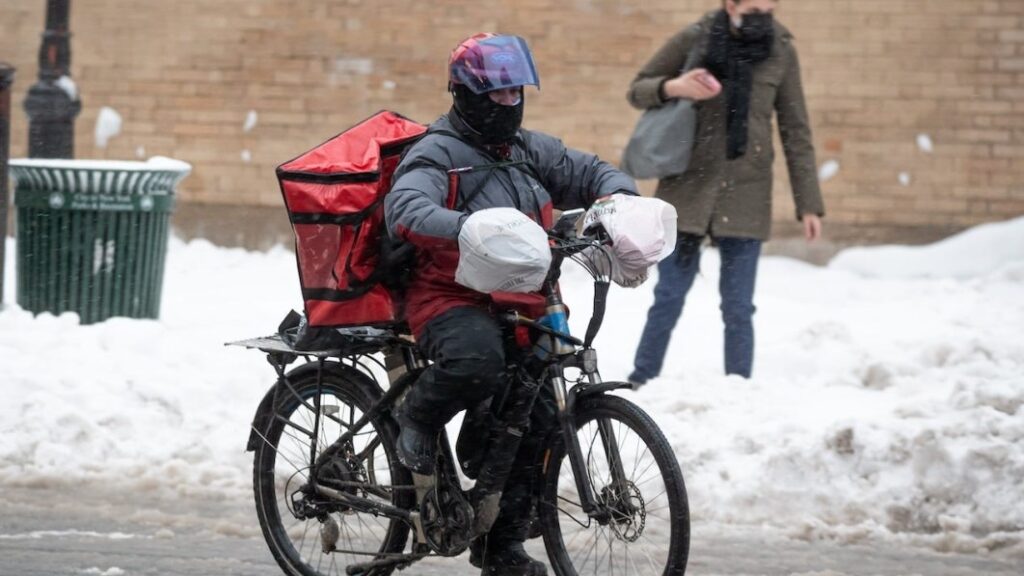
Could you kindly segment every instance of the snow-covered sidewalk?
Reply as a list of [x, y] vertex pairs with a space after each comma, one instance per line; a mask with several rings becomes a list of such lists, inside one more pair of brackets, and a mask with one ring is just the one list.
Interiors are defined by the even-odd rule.
[[[631, 397], [651, 412], [666, 431], [684, 468], [694, 523], [769, 527], [802, 538], [893, 538], [953, 550], [1024, 549], [1024, 219], [980, 227], [932, 246], [848, 249], [824, 269], [777, 256], [762, 259], [757, 296], [757, 358], [753, 380], [722, 377], [722, 336], [717, 297], [718, 255], [710, 249], [670, 349], [664, 375]], [[33, 316], [10, 304], [0, 315], [0, 485], [72, 484], [86, 481], [178, 491], [248, 491], [251, 461], [244, 451], [251, 415], [274, 375], [259, 353], [222, 346], [227, 341], [272, 332], [289, 307], [301, 309], [293, 255], [283, 247], [262, 254], [171, 240], [161, 321], [114, 320], [82, 327], [74, 314]], [[625, 377], [652, 297], [653, 280], [635, 291], [613, 287], [606, 324], [597, 342], [606, 379]], [[562, 287], [574, 312], [573, 329], [583, 332], [590, 305], [589, 277], [568, 265]], [[14, 300], [14, 241], [8, 240], [6, 303]]]

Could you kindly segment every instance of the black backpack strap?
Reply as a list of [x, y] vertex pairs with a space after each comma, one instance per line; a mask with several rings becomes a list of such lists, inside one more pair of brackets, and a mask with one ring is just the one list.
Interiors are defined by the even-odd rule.
[[[475, 171], [486, 170], [490, 173], [479, 184], [456, 205], [452, 201], [447, 208], [462, 211], [483, 189], [496, 169], [514, 168], [523, 172], [538, 182], [542, 184], [543, 182], [535, 166], [528, 159], [511, 161], [498, 161], [487, 164], [446, 170], [450, 177], [449, 182], [449, 197], [454, 199], [457, 192], [458, 178], [459, 174]], [[443, 128], [435, 128], [431, 125], [426, 134], [438, 134], [452, 138], [478, 149], [491, 158], [495, 155], [485, 148], [468, 141], [456, 132]], [[529, 141], [525, 132], [519, 132], [523, 140], [525, 149], [529, 151]]]

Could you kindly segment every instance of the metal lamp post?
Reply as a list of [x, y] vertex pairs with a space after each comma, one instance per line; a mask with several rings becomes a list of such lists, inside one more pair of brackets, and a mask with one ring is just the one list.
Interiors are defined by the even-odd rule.
[[[28, 156], [36, 158], [72, 158], [74, 146], [74, 121], [81, 109], [81, 101], [69, 88], [70, 82], [70, 34], [68, 29], [70, 0], [47, 0], [46, 24], [39, 55], [39, 81], [29, 89], [24, 108], [29, 117], [29, 135]], [[58, 81], [67, 76], [69, 80], [63, 87]]]
[[10, 88], [13, 82], [15, 69], [4, 63], [0, 63], [0, 309], [3, 305], [4, 288], [5, 252], [8, 215], [8, 166], [10, 119]]

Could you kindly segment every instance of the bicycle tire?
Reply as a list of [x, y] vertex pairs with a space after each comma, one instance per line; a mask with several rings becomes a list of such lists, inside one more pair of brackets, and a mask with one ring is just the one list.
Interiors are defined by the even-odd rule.
[[[652, 551], [665, 562], [653, 561], [649, 554], [639, 562], [629, 556], [630, 546], [641, 540], [642, 534], [633, 543], [627, 540], [634, 534], [619, 534], [617, 526], [626, 524], [625, 515], [618, 515], [623, 520], [608, 523], [606, 539], [609, 543], [608, 569], [604, 569], [602, 557], [595, 554], [592, 566], [586, 557], [580, 560], [582, 552], [568, 549], [574, 546], [581, 529], [566, 542], [565, 527], [582, 523], [581, 517], [573, 517], [572, 523], [565, 521], [570, 500], [561, 493], [575, 494], [577, 490], [564, 445], [560, 437], [552, 442], [545, 467], [542, 472], [543, 486], [538, 512], [541, 531], [551, 566], [557, 576], [576, 576], [584, 571], [598, 573], [617, 572], [650, 576], [679, 576], [684, 575], [688, 559], [690, 530], [687, 494], [679, 465], [666, 438], [651, 418], [638, 406], [619, 397], [602, 395], [584, 399], [578, 404], [575, 415], [577, 437], [592, 424], [599, 429], [599, 419], [613, 420], [619, 431], [616, 438], [624, 468], [630, 466], [628, 452], [638, 453], [640, 441], [649, 450], [656, 465], [667, 502], [667, 513], [654, 519], [669, 525], [669, 537], [666, 545], [658, 544], [659, 549]], [[650, 481], [639, 478], [629, 479], [635, 486], [637, 482], [645, 489], [635, 488], [639, 498], [632, 500], [655, 511], [654, 504], [660, 493], [644, 502], [643, 497]], [[581, 450], [587, 462], [588, 474], [593, 477], [599, 466], [591, 467], [592, 458], [587, 451], [593, 449], [596, 440], [590, 440], [588, 445], [581, 440]], [[610, 485], [597, 480], [592, 488], [595, 494], [608, 494]], [[628, 446], [632, 441], [623, 438], [623, 429], [636, 433], [638, 440], [635, 449]], [[616, 542], [625, 550], [623, 565], [619, 566], [614, 551]], [[641, 533], [647, 528], [657, 535], [659, 529], [653, 524], [639, 527]], [[605, 529], [588, 517], [588, 530], [591, 523], [598, 525], [597, 533]], [[634, 474], [639, 466], [635, 463], [632, 466]], [[631, 488], [621, 491], [632, 493]]]

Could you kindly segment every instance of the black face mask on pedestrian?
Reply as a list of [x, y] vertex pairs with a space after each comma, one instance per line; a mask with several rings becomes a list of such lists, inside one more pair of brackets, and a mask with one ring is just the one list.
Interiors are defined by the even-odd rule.
[[740, 24], [736, 28], [743, 40], [750, 42], [754, 42], [762, 40], [771, 36], [773, 32], [773, 15], [769, 12], [750, 12], [742, 15]]
[[455, 84], [453, 88], [454, 107], [464, 122], [471, 128], [478, 133], [482, 144], [489, 145], [496, 145], [510, 142], [515, 136], [521, 125], [523, 117], [525, 94], [521, 94], [519, 101], [515, 106], [503, 105], [493, 101], [488, 94], [476, 94], [463, 85]]

